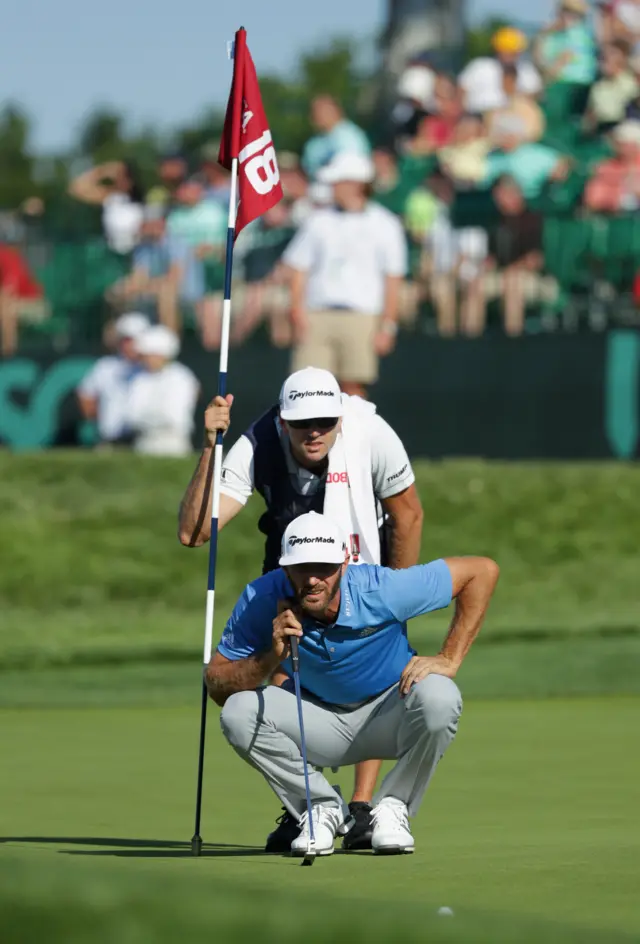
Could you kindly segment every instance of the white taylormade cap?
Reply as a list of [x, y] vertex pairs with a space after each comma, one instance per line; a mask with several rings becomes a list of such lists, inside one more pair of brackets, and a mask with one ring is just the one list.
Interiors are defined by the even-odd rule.
[[314, 512], [309, 512], [293, 520], [286, 529], [282, 540], [281, 557], [279, 561], [280, 566], [290, 566], [309, 563], [323, 563], [339, 565], [345, 561], [346, 544], [340, 529], [332, 520], [325, 516]]
[[328, 370], [308, 367], [291, 374], [285, 381], [280, 392], [280, 415], [284, 421], [336, 417], [341, 417], [343, 413], [342, 399], [339, 384], [333, 375]]

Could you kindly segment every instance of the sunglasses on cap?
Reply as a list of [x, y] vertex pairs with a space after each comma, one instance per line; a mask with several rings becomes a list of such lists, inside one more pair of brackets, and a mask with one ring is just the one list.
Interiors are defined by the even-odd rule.
[[299, 420], [291, 420], [287, 421], [289, 426], [295, 430], [301, 430], [316, 429], [326, 431], [333, 429], [338, 422], [338, 418], [334, 417], [326, 417], [322, 418], [318, 418]]

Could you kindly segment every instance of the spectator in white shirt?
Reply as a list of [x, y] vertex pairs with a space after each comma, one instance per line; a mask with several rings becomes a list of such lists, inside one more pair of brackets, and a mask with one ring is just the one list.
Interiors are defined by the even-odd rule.
[[459, 84], [465, 95], [465, 110], [472, 113], [483, 114], [490, 111], [503, 108], [508, 104], [503, 82], [503, 71], [505, 66], [515, 65], [517, 69], [517, 90], [519, 94], [533, 96], [538, 95], [542, 89], [542, 80], [538, 71], [532, 63], [521, 59], [529, 44], [523, 32], [511, 27], [504, 27], [497, 31], [492, 40], [495, 57], [479, 57], [470, 61], [459, 76]]
[[330, 370], [338, 379], [344, 392], [365, 397], [365, 388], [378, 378], [378, 357], [390, 354], [395, 345], [401, 284], [407, 272], [407, 244], [400, 221], [390, 211], [370, 200], [374, 170], [371, 158], [355, 154], [341, 154], [320, 173], [320, 181], [333, 187], [334, 205], [317, 209], [308, 218], [287, 248], [283, 260], [291, 270], [291, 318], [295, 341], [292, 372], [308, 365]]
[[127, 424], [127, 404], [129, 389], [134, 378], [140, 370], [136, 339], [150, 327], [148, 317], [140, 313], [132, 312], [119, 317], [114, 326], [117, 348], [117, 354], [100, 358], [80, 384], [77, 393], [81, 413], [86, 420], [96, 421], [100, 442], [107, 445], [126, 444], [129, 440], [129, 430]]
[[179, 355], [180, 343], [178, 336], [165, 326], [159, 325], [150, 328], [137, 338], [136, 347], [144, 369], [135, 377], [130, 386], [127, 407], [127, 419], [134, 436], [133, 447], [136, 452], [162, 456], [181, 456], [189, 454], [193, 449], [191, 439], [194, 426], [194, 413], [199, 394], [199, 383], [191, 370], [174, 359]]

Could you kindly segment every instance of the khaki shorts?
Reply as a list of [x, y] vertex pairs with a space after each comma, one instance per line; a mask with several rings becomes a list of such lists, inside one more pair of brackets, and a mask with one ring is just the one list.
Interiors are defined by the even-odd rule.
[[308, 334], [304, 341], [293, 350], [291, 368], [293, 372], [308, 366], [326, 369], [333, 373], [339, 381], [366, 384], [374, 383], [378, 377], [378, 357], [374, 350], [374, 340], [380, 316], [343, 311], [317, 311], [308, 313]]
[[[558, 286], [554, 278], [543, 275], [538, 272], [522, 269], [519, 274], [523, 296], [527, 302], [545, 302], [552, 303], [557, 300], [559, 293]], [[502, 297], [505, 289], [505, 275], [500, 271], [486, 272], [483, 278], [483, 283], [485, 298], [491, 300]]]

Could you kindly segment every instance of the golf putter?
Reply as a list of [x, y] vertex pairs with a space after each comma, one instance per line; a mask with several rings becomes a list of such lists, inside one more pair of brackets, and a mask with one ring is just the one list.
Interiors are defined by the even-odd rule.
[[290, 636], [291, 655], [300, 731], [301, 743], [301, 751], [303, 763], [307, 812], [309, 824], [309, 840], [306, 853], [301, 864], [303, 866], [311, 866], [316, 859], [315, 841], [310, 790], [308, 767], [304, 728], [299, 668], [299, 641], [297, 636]]

